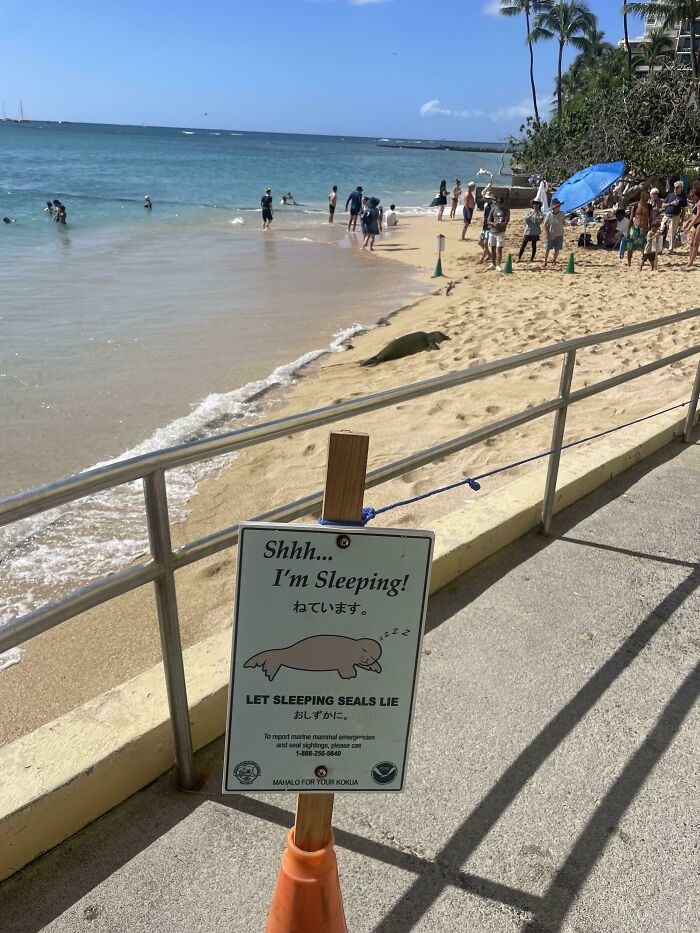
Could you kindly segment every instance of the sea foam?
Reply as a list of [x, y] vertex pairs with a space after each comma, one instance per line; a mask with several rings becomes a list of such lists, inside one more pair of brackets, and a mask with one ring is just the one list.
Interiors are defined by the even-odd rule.
[[[147, 554], [148, 544], [141, 482], [137, 481], [15, 523], [0, 530], [0, 590], [4, 595], [0, 602], [0, 625], [80, 586], [106, 575]], [[304, 367], [325, 354], [341, 352], [351, 337], [367, 330], [365, 326], [357, 323], [336, 333], [328, 347], [309, 351], [291, 362], [278, 366], [266, 378], [252, 381], [229, 392], [210, 394], [195, 406], [190, 413], [172, 421], [114, 459], [95, 464], [91, 469], [209, 436], [240, 426], [241, 420], [262, 414], [261, 399], [271, 391], [292, 385]], [[227, 454], [210, 461], [168, 471], [166, 477], [171, 521], [182, 521], [189, 513], [188, 505], [201, 481], [218, 473], [234, 461], [236, 454]], [[22, 654], [10, 658], [0, 655], [0, 670], [18, 662]]]

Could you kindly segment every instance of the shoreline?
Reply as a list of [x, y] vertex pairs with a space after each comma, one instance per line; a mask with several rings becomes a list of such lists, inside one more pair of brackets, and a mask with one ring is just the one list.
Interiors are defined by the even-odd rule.
[[[443, 263], [447, 278], [435, 281], [434, 292], [406, 305], [386, 323], [353, 339], [353, 349], [316, 359], [274, 403], [275, 418], [460, 369], [581, 334], [606, 330], [633, 321], [651, 319], [687, 308], [688, 277], [668, 272], [642, 275], [619, 267], [618, 257], [599, 251], [576, 254], [584, 274], [565, 278], [560, 270], [543, 273], [525, 263], [509, 278], [476, 266], [478, 230], [471, 229], [466, 244], [457, 241], [462, 224], [428, 218], [402, 218], [390, 238], [377, 246], [376, 254], [420, 269], [427, 280], [435, 263], [435, 235], [442, 232], [449, 237]], [[0, 694], [9, 713], [0, 735], [4, 743], [159, 662], [160, 648], [150, 586], [91, 611], [28, 643], [22, 662], [0, 673]], [[471, 430], [557, 395], [560, 362], [548, 361], [473, 383], [449, 394], [440, 393], [339, 423], [341, 427], [370, 433], [370, 469]], [[173, 522], [172, 533], [174, 547], [323, 488], [327, 427], [240, 451], [234, 462], [200, 485], [183, 522]], [[372, 490], [365, 500], [375, 508], [549, 448], [553, 420], [549, 416]], [[573, 439], [659, 409], [690, 394], [694, 361], [684, 362], [571, 407], [566, 439]], [[231, 549], [177, 572], [183, 646], [187, 647], [232, 623], [235, 551]], [[574, 379], [574, 387], [589, 384], [623, 368], [630, 369], [690, 344], [700, 330], [695, 324], [581, 351]], [[479, 494], [463, 488], [393, 512], [376, 525], [419, 527], [469, 502], [474, 506], [529, 470], [522, 466], [489, 482]], [[395, 337], [418, 329], [441, 329], [451, 337], [438, 351], [420, 354], [367, 370], [357, 365]], [[81, 682], [66, 683], [65, 671], [74, 669], [79, 645], [81, 664]], [[29, 684], [42, 684], [28, 706]], [[520, 212], [514, 212], [513, 225], [520, 234]], [[450, 297], [445, 294], [447, 282], [456, 283]], [[679, 266], [683, 254], [669, 261]], [[368, 270], [375, 256], [367, 256]]]

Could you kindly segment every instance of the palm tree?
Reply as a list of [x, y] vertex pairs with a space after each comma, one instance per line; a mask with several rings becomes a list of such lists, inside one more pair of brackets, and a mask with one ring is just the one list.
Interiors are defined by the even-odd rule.
[[614, 47], [609, 42], [605, 41], [605, 35], [604, 31], [596, 29], [597, 22], [594, 22], [583, 38], [585, 42], [582, 54], [587, 61], [591, 61], [602, 57], [612, 51]]
[[582, 0], [542, 0], [530, 37], [532, 42], [556, 39], [559, 45], [557, 80], [557, 111], [559, 122], [562, 117], [562, 63], [564, 48], [569, 44], [584, 52], [587, 46], [587, 37], [596, 27], [596, 17]]
[[667, 36], [661, 28], [649, 34], [647, 40], [640, 45], [638, 53], [635, 57], [635, 65], [642, 65], [648, 68], [650, 71], [667, 60], [673, 55], [673, 51], [671, 39]]
[[691, 42], [690, 57], [695, 89], [695, 101], [700, 101], [700, 92], [698, 86], [698, 56], [696, 22], [700, 17], [700, 0], [657, 0], [657, 2], [625, 2], [625, 10], [640, 16], [654, 15], [661, 20], [661, 24], [663, 28], [673, 27], [682, 24], [686, 19], [689, 23]]
[[531, 13], [536, 12], [541, 7], [541, 3], [536, 0], [501, 0], [500, 11], [501, 15], [512, 17], [524, 14], [526, 19], [527, 41], [529, 49], [530, 61], [530, 78], [534, 110], [536, 122], [540, 122], [534, 76], [534, 60], [533, 43], [531, 38], [530, 17]]
[[628, 20], [628, 8], [625, 3], [622, 10], [623, 16], [624, 38], [624, 43], [626, 51], [627, 61], [627, 70], [628, 78], [631, 78], [632, 70], [632, 53], [629, 39]]

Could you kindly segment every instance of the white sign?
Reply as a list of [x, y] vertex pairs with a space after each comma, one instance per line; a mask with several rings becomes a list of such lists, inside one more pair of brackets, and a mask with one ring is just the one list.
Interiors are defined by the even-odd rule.
[[240, 525], [237, 586], [223, 788], [224, 792], [292, 791], [297, 792], [399, 791], [403, 788], [427, 599], [434, 536], [433, 532], [246, 523]]
[[445, 245], [446, 239], [445, 235], [439, 234], [436, 239], [437, 243], [437, 249], [439, 256], [445, 249]]

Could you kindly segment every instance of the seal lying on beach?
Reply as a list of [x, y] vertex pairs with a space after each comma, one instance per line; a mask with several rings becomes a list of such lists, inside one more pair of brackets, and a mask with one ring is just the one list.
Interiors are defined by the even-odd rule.
[[343, 636], [319, 635], [307, 638], [285, 648], [267, 650], [253, 656], [245, 662], [244, 668], [252, 668], [261, 667], [268, 680], [272, 681], [282, 666], [304, 671], [337, 671], [341, 679], [351, 679], [357, 676], [357, 667], [379, 673], [382, 669], [378, 662], [382, 649], [378, 642], [368, 638], [356, 639]]
[[446, 335], [439, 331], [427, 333], [420, 331], [402, 336], [392, 341], [377, 354], [361, 363], [362, 366], [374, 366], [386, 361], [395, 360], [426, 350], [435, 350], [439, 348], [440, 342], [451, 339]]

